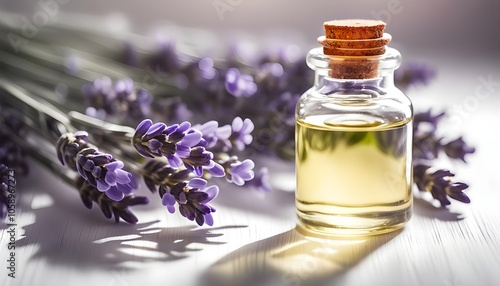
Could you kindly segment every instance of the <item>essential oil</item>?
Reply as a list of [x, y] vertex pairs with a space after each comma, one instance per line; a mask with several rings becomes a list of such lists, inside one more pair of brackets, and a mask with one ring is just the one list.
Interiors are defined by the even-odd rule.
[[[410, 100], [393, 84], [393, 72], [401, 62], [400, 54], [396, 50], [385, 47], [387, 34], [380, 34], [380, 21], [349, 20], [345, 23], [355, 27], [347, 29], [342, 21], [337, 21], [332, 25], [330, 21], [324, 24], [327, 33], [344, 36], [348, 39], [332, 41], [354, 41], [349, 47], [358, 45], [351, 56], [348, 48], [342, 50], [339, 56], [331, 46], [325, 47], [325, 38], [319, 39], [325, 48], [314, 48], [308, 55], [308, 64], [316, 70], [315, 85], [301, 97], [297, 105], [296, 122], [296, 208], [300, 226], [310, 231], [335, 235], [356, 235], [377, 234], [401, 228], [411, 216], [412, 198], [412, 172], [411, 157], [413, 112]], [[377, 37], [373, 41], [383, 42], [383, 47], [377, 47], [379, 55], [364, 55], [363, 44], [372, 40], [360, 39], [352, 40], [352, 34]], [[335, 31], [336, 26], [347, 34]]]
[[365, 124], [354, 127], [336, 126], [335, 122], [329, 122], [327, 116], [315, 116], [297, 121], [297, 156], [296, 169], [298, 174], [296, 195], [297, 211], [303, 223], [328, 232], [332, 228], [337, 228], [337, 232], [359, 228], [363, 230], [374, 226], [378, 228], [382, 225], [394, 226], [406, 222], [408, 215], [406, 211], [411, 205], [411, 167], [408, 163], [408, 150], [407, 138], [408, 122], [401, 122], [386, 126]]

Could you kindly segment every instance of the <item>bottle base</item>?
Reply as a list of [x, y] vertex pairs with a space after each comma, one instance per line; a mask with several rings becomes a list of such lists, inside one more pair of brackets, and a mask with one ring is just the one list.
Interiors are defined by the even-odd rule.
[[303, 212], [297, 209], [298, 223], [298, 227], [303, 229], [308, 232], [317, 234], [323, 236], [362, 236], [383, 234], [397, 230], [401, 228], [407, 223], [411, 216], [412, 209], [411, 205], [397, 211], [383, 212], [371, 212], [355, 214], [330, 214], [307, 212]]

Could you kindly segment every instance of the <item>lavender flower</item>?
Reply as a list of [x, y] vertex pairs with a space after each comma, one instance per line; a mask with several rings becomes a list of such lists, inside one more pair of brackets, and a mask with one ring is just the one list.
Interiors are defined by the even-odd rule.
[[252, 180], [248, 181], [247, 185], [250, 187], [254, 187], [254, 188], [262, 190], [266, 192], [270, 192], [272, 189], [271, 185], [269, 183], [269, 171], [267, 167], [263, 167], [258, 171], [256, 172], [254, 177]]
[[203, 124], [194, 126], [198, 130], [200, 130], [202, 134], [202, 138], [199, 145], [216, 150], [227, 152], [234, 146], [239, 151], [243, 151], [247, 145], [252, 144], [253, 137], [251, 134], [254, 128], [253, 122], [247, 118], [243, 120], [239, 117], [235, 117], [233, 120], [231, 125], [226, 125], [219, 127], [217, 121], [210, 121]]
[[112, 155], [106, 153], [100, 152], [94, 148], [85, 148], [78, 153], [76, 166], [80, 175], [94, 187], [96, 187], [100, 192], [104, 192], [110, 198], [115, 201], [120, 201], [127, 195], [137, 188], [134, 183], [132, 176], [129, 172], [122, 170], [124, 166], [123, 162], [114, 159]]
[[465, 162], [465, 157], [467, 154], [471, 154], [475, 152], [475, 148], [473, 147], [468, 146], [465, 142], [462, 137], [460, 137], [443, 145], [442, 147], [447, 156], [454, 159], [459, 159]]
[[182, 98], [176, 97], [169, 98], [159, 99], [155, 101], [155, 111], [160, 114], [162, 114], [162, 118], [163, 118], [168, 122], [180, 122], [188, 120], [192, 117], [193, 114], [187, 104], [180, 99]]
[[436, 130], [439, 123], [441, 119], [445, 116], [445, 112], [438, 113], [437, 115], [433, 115], [431, 109], [428, 110], [424, 112], [416, 113], [414, 116], [414, 130], [418, 130], [422, 127], [422, 123], [427, 123], [431, 126], [430, 127], [427, 131], [432, 132]]
[[285, 83], [283, 79], [284, 72], [284, 68], [280, 63], [274, 62], [269, 62], [262, 64], [259, 68], [256, 78], [260, 88], [262, 88], [266, 91], [272, 91], [281, 89]]
[[224, 177], [226, 174], [224, 168], [218, 163], [213, 160], [211, 160], [208, 166], [203, 166], [203, 169], [207, 170], [207, 171], [211, 176], [216, 177]]
[[432, 160], [437, 158], [441, 149], [441, 142], [442, 138], [436, 138], [435, 133], [423, 133], [415, 132], [413, 139], [413, 159], [419, 159]]
[[115, 159], [112, 155], [98, 151], [96, 147], [92, 145], [88, 142], [88, 133], [84, 131], [76, 131], [78, 132], [62, 134], [56, 144], [57, 156], [62, 165], [66, 165], [79, 173], [82, 178], [89, 182], [90, 185], [105, 193], [108, 197], [118, 202], [138, 187], [132, 177], [132, 174], [122, 169], [124, 166], [123, 162]]
[[152, 193], [156, 192], [157, 188], [160, 189], [166, 187], [171, 187], [178, 183], [189, 179], [190, 177], [191, 171], [185, 169], [181, 170], [172, 167], [164, 161], [160, 160], [150, 160], [144, 165], [143, 170], [143, 176], [145, 183], [148, 188]]
[[240, 117], [236, 117], [232, 123], [232, 133], [229, 139], [236, 147], [237, 149], [241, 151], [245, 149], [245, 146], [251, 144], [253, 138], [251, 134], [254, 128], [253, 122], [249, 119], [242, 120]]
[[151, 120], [146, 119], [139, 124], [133, 137], [133, 145], [142, 156], [151, 158], [165, 156], [172, 167], [177, 168], [184, 164], [190, 170], [195, 172], [198, 176], [202, 176], [202, 170], [203, 166], [208, 166], [212, 164], [213, 154], [201, 146], [196, 146], [202, 139], [202, 132], [191, 128], [191, 124], [187, 121], [180, 124], [175, 124], [168, 126], [163, 123], [157, 123], [153, 124]]
[[247, 74], [241, 74], [239, 70], [235, 68], [231, 68], [226, 72], [225, 81], [225, 87], [228, 92], [232, 95], [236, 97], [249, 97], [255, 94], [257, 90], [257, 85], [256, 85], [252, 76]]
[[150, 61], [150, 66], [153, 67], [162, 72], [168, 73], [172, 73], [178, 70], [180, 66], [179, 57], [176, 50], [174, 42], [168, 39], [159, 39], [157, 47], [157, 51], [154, 52]]
[[92, 107], [99, 111], [101, 109], [110, 115], [114, 112], [112, 102], [115, 98], [112, 81], [109, 77], [103, 77], [95, 80], [90, 84], [83, 85], [82, 92], [86, 100], [88, 107]]
[[207, 57], [201, 59], [198, 63], [199, 73], [200, 77], [205, 80], [210, 80], [215, 79], [218, 73], [216, 69], [214, 68], [214, 64], [213, 60]]
[[75, 183], [76, 188], [79, 190], [81, 199], [84, 204], [88, 209], [92, 208], [93, 203], [97, 204], [106, 218], [111, 218], [114, 216], [115, 221], [118, 222], [120, 218], [129, 223], [135, 224], [138, 220], [136, 216], [127, 208], [131, 206], [148, 204], [149, 200], [145, 197], [131, 195], [127, 195], [119, 201], [119, 202], [110, 198], [104, 193], [100, 191], [83, 178], [79, 176]]
[[213, 160], [213, 154], [209, 151], [207, 151], [204, 147], [200, 146], [195, 146], [197, 147], [192, 148], [188, 157], [183, 160], [185, 167], [189, 170], [193, 172], [200, 178], [203, 174], [203, 169], [204, 167], [208, 168], [212, 170], [216, 164]]
[[175, 211], [174, 207], [177, 202], [181, 215], [192, 221], [195, 220], [198, 225], [202, 226], [204, 223], [210, 226], [213, 226], [213, 218], [211, 213], [216, 212], [215, 208], [208, 204], [211, 201], [216, 197], [219, 191], [217, 186], [211, 186], [207, 187], [207, 181], [200, 178], [195, 178], [187, 182], [180, 182], [170, 188], [165, 186], [161, 189], [162, 203], [171, 214]]
[[435, 69], [426, 64], [419, 62], [411, 62], [406, 65], [398, 69], [395, 73], [395, 81], [397, 86], [404, 90], [411, 86], [422, 85], [427, 85], [436, 75]]
[[[432, 196], [440, 202], [443, 207], [450, 204], [448, 197], [469, 204], [470, 200], [463, 192], [469, 185], [459, 182], [452, 182], [452, 178], [454, 174], [447, 170], [438, 170], [434, 172], [430, 171], [429, 161], [436, 159], [441, 153], [445, 153], [450, 159], [460, 159], [465, 162], [465, 155], [474, 153], [475, 149], [468, 146], [461, 137], [446, 143], [442, 143], [447, 139], [435, 136], [441, 119], [445, 114], [444, 112], [436, 115], [432, 114], [431, 110], [415, 114], [415, 121], [413, 139], [413, 154], [414, 168], [413, 179], [419, 190], [425, 192], [431, 192]], [[427, 129], [423, 126], [427, 123]]]
[[231, 142], [228, 140], [232, 133], [231, 125], [225, 125], [220, 128], [217, 121], [212, 120], [205, 123], [201, 125], [200, 124], [193, 126], [194, 129], [199, 130], [202, 134], [202, 138], [199, 145], [208, 148], [214, 148], [218, 142], [223, 144], [221, 145], [229, 149], [231, 146]]
[[82, 92], [87, 100], [87, 105], [86, 114], [90, 116], [96, 116], [101, 119], [105, 116], [119, 116], [122, 120], [141, 119], [151, 114], [151, 104], [153, 100], [152, 96], [147, 90], [143, 89], [135, 90], [134, 82], [129, 78], [124, 78], [117, 81], [114, 86], [111, 79], [107, 77], [103, 77], [95, 80], [94, 82], [83, 87]]
[[430, 171], [430, 166], [422, 164], [418, 164], [414, 166], [414, 181], [420, 191], [425, 192], [430, 192], [434, 198], [440, 202], [443, 207], [451, 204], [448, 197], [465, 203], [470, 203], [470, 200], [467, 195], [463, 192], [468, 186], [467, 184], [459, 182], [453, 182], [452, 178], [456, 175], [447, 170]]
[[68, 133], [61, 135], [56, 144], [57, 157], [61, 164], [67, 166], [76, 171], [76, 160], [78, 153], [82, 150], [91, 146], [88, 140], [88, 133], [85, 131], [78, 131], [74, 133]]
[[244, 186], [245, 182], [249, 181], [253, 179], [255, 174], [254, 175], [253, 168], [256, 166], [252, 160], [248, 159], [241, 161], [235, 156], [232, 156], [226, 159], [220, 159], [218, 160], [222, 167], [224, 167], [226, 180], [235, 184], [239, 186]]
[[236, 184], [236, 185], [240, 186], [244, 185], [246, 181], [250, 181], [254, 178], [254, 174], [253, 169], [255, 165], [253, 161], [249, 159], [247, 159], [242, 162], [239, 162], [231, 163], [229, 167], [230, 180]]
[[[432, 160], [437, 158], [442, 151], [450, 158], [455, 159], [460, 159], [465, 162], [465, 157], [467, 154], [471, 154], [475, 152], [475, 148], [468, 146], [465, 142], [462, 137], [461, 137], [444, 144], [445, 138], [437, 137], [436, 133], [440, 120], [445, 114], [444, 112], [433, 116], [430, 109], [428, 111], [415, 114], [414, 118], [415, 118], [413, 142], [413, 156], [414, 160]], [[429, 128], [422, 128], [424, 123], [428, 124]]]
[[5, 165], [0, 163], [0, 219], [3, 220], [7, 216], [8, 206], [8, 167]]

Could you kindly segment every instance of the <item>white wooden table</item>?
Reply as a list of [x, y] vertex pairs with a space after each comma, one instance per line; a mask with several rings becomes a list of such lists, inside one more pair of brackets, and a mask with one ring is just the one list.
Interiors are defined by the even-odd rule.
[[[214, 204], [217, 208], [214, 226], [200, 228], [178, 215], [171, 215], [165, 210], [156, 194], [147, 194], [152, 201], [151, 205], [134, 208], [140, 220], [137, 225], [116, 224], [103, 218], [97, 207], [91, 211], [84, 208], [76, 192], [34, 164], [29, 176], [17, 178], [19, 199], [16, 232], [16, 279], [8, 277], [7, 263], [9, 234], [6, 229], [0, 231], [0, 285], [210, 285], [436, 285], [449, 286], [482, 285], [500, 285], [500, 187], [498, 139], [500, 116], [500, 85], [493, 86], [492, 97], [478, 100], [477, 106], [469, 110], [461, 124], [450, 126], [448, 133], [464, 134], [466, 140], [477, 147], [477, 153], [469, 157], [469, 164], [443, 163], [457, 173], [457, 178], [470, 184], [468, 194], [473, 202], [469, 205], [454, 202], [450, 210], [438, 209], [421, 200], [416, 200], [413, 217], [403, 230], [382, 236], [324, 241], [307, 238], [295, 231], [294, 194], [289, 191], [276, 191], [266, 194], [250, 191], [224, 188]], [[415, 90], [410, 94], [417, 109], [429, 106], [452, 108], [454, 104], [470, 104], [482, 77], [500, 81], [498, 59], [461, 59], [455, 62], [452, 58], [436, 61], [440, 76], [431, 86]], [[276, 183], [293, 186], [293, 163], [268, 162], [272, 170], [280, 170], [271, 177]]]

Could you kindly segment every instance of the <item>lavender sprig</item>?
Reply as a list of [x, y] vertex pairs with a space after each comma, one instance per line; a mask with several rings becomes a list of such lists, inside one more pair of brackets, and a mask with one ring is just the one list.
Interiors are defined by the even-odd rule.
[[[460, 201], [464, 203], [469, 203], [470, 199], [463, 191], [468, 188], [467, 184], [459, 182], [453, 182], [452, 179], [456, 174], [444, 169], [439, 169], [433, 172], [429, 162], [439, 157], [443, 153], [452, 159], [459, 159], [465, 162], [465, 155], [475, 153], [475, 148], [468, 146], [465, 142], [462, 137], [452, 140], [447, 140], [436, 135], [440, 120], [445, 114], [444, 112], [433, 116], [431, 109], [425, 112], [417, 113], [414, 117], [414, 132], [413, 155], [414, 168], [413, 177], [415, 183], [418, 189], [422, 192], [430, 192], [435, 199], [439, 201], [442, 206], [450, 205], [449, 198]], [[427, 129], [424, 125], [427, 124]]]
[[88, 143], [88, 134], [83, 131], [78, 131], [74, 133], [66, 133], [61, 136], [56, 144], [58, 158], [63, 165], [68, 165], [72, 170], [76, 170], [84, 180], [99, 191], [104, 193], [111, 199], [115, 201], [120, 201], [138, 187], [132, 178], [132, 174], [122, 169], [124, 166], [123, 162], [117, 160], [110, 154], [101, 152], [94, 146]]
[[1, 120], [4, 129], [0, 131], [0, 220], [6, 219], [9, 203], [8, 193], [9, 187], [9, 170], [15, 170], [16, 174], [25, 175], [28, 171], [28, 165], [25, 157], [25, 153], [20, 146], [13, 141], [9, 132], [18, 135], [24, 134], [25, 130], [22, 122], [4, 110], [0, 109], [2, 111]]
[[[445, 114], [444, 112], [433, 116], [431, 110], [428, 111], [416, 114], [414, 118], [414, 133], [413, 156], [414, 160], [432, 160], [437, 158], [442, 151], [450, 158], [455, 159], [460, 159], [465, 162], [465, 157], [467, 154], [471, 154], [475, 152], [475, 148], [468, 146], [462, 137], [452, 140], [447, 140], [441, 137], [438, 137], [436, 133], [440, 120]], [[424, 123], [430, 124], [431, 128], [424, 128]]]
[[[163, 203], [172, 214], [175, 210], [174, 205], [178, 205], [179, 213], [190, 220], [194, 220], [200, 225], [206, 224], [213, 225], [213, 218], [211, 214], [216, 209], [207, 204], [214, 199], [218, 193], [217, 185], [206, 187], [210, 177], [225, 177], [227, 181], [239, 186], [243, 185], [254, 178], [254, 161], [247, 159], [241, 162], [236, 155], [230, 156], [228, 152], [236, 150], [243, 150], [252, 140], [251, 132], [254, 128], [252, 120], [236, 117], [231, 126], [227, 125], [219, 127], [217, 121], [211, 121], [192, 127], [189, 122], [168, 126], [163, 123], [154, 123], [148, 119], [144, 120], [137, 127], [132, 142], [138, 153], [147, 158], [157, 158], [146, 163], [143, 168], [143, 177], [146, 184], [152, 192], [158, 191]], [[268, 187], [263, 184], [258, 184], [254, 186]]]
[[434, 198], [440, 202], [443, 207], [451, 204], [449, 198], [466, 203], [470, 203], [470, 200], [467, 195], [463, 192], [468, 186], [467, 184], [459, 182], [453, 182], [452, 178], [456, 175], [448, 170], [439, 169], [441, 170], [432, 171], [430, 166], [421, 164], [414, 165], [414, 181], [420, 191], [425, 192], [430, 192]]
[[186, 181], [180, 182], [171, 187], [164, 185], [161, 188], [159, 193], [162, 199], [162, 203], [170, 213], [174, 213], [174, 204], [178, 204], [181, 215], [192, 221], [195, 220], [198, 225], [206, 224], [212, 226], [214, 221], [211, 214], [217, 210], [208, 203], [216, 197], [219, 191], [218, 187], [214, 185], [207, 187], [207, 181], [200, 178], [194, 178], [187, 182]]
[[5, 165], [0, 163], [0, 219], [3, 221], [7, 215], [8, 207], [9, 203], [8, 202], [8, 167]]
[[195, 220], [200, 226], [204, 224], [213, 225], [213, 218], [211, 213], [215, 212], [215, 208], [207, 204], [216, 197], [218, 193], [218, 187], [214, 186], [206, 187], [207, 181], [201, 178], [193, 177], [193, 174], [188, 169], [179, 170], [170, 166], [166, 162], [158, 160], [150, 160], [144, 167], [144, 180], [149, 189], [153, 192], [157, 190], [164, 206], [165, 206], [170, 213], [175, 213], [175, 204], [177, 204], [181, 215], [191, 220]]
[[124, 78], [118, 81], [113, 85], [112, 80], [108, 77], [103, 77], [97, 79], [91, 83], [87, 84], [82, 88], [82, 92], [85, 97], [87, 104], [86, 114], [90, 116], [98, 118], [102, 120], [111, 119], [117, 116], [119, 121], [136, 121], [149, 116], [151, 113], [151, 105], [153, 101], [152, 95], [146, 90], [141, 88], [136, 90], [134, 83], [131, 78]]

